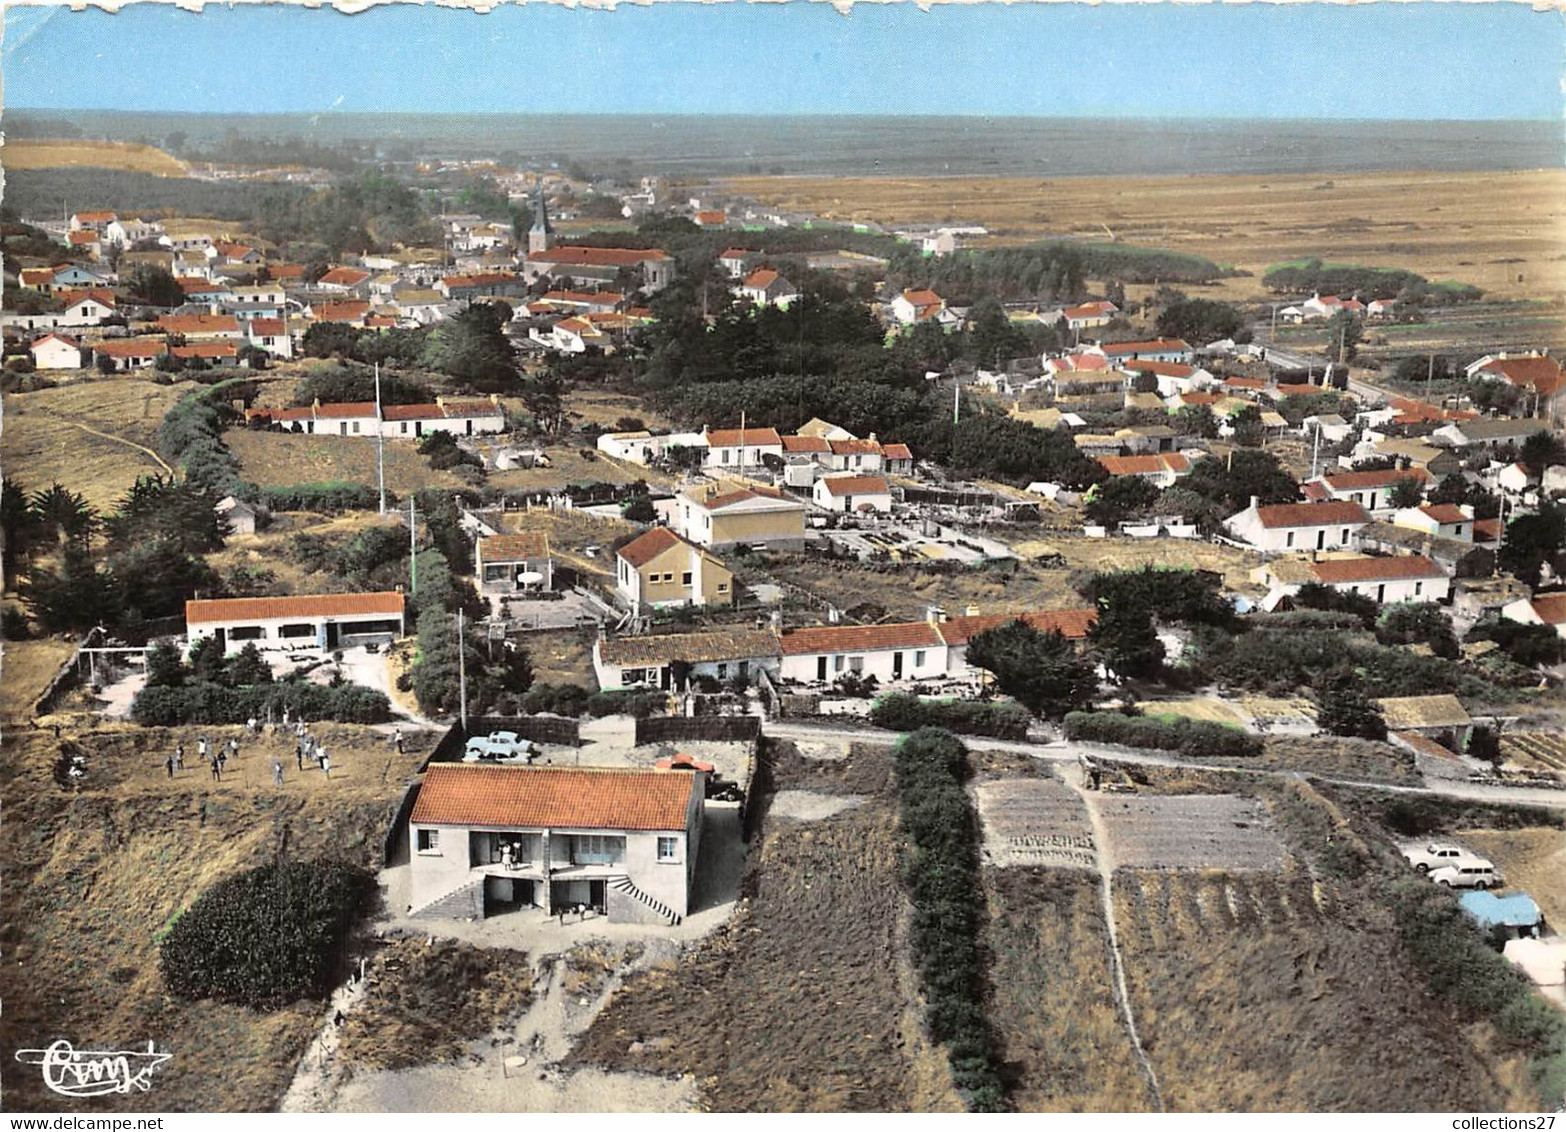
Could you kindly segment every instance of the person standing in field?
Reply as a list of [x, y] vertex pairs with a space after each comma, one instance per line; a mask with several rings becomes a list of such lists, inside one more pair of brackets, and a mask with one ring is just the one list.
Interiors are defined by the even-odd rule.
[[175, 755], [171, 752], [164, 761], [165, 766], [168, 778], [172, 779], [175, 774]]
[[329, 780], [330, 774], [330, 759], [327, 751], [323, 746], [318, 753], [319, 764], [325, 777]]
[[274, 786], [282, 786], [284, 783], [284, 774], [283, 765], [280, 759], [274, 759], [272, 765]]

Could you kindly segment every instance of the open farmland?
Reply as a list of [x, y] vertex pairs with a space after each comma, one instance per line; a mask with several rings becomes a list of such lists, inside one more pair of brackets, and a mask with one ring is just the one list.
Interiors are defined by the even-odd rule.
[[1566, 772], [1566, 735], [1556, 732], [1512, 732], [1501, 735], [1501, 748], [1504, 759], [1507, 763], [1525, 769], [1558, 772]]
[[1104, 847], [1117, 866], [1133, 868], [1186, 869], [1215, 869], [1276, 872], [1283, 867], [1283, 848], [1273, 832], [1265, 807], [1255, 799], [1236, 795], [1205, 794], [1150, 796], [1102, 795], [1095, 797], [1093, 803], [1108, 831], [1109, 844]]
[[1223, 575], [1225, 588], [1248, 595], [1262, 596], [1266, 589], [1251, 580], [1250, 571], [1263, 562], [1259, 553], [1200, 540], [1161, 538], [1137, 539], [1126, 538], [1094, 539], [1052, 532], [1045, 542], [1019, 541], [1012, 544], [1014, 552], [1025, 559], [1047, 552], [1063, 554], [1073, 569], [1088, 572], [1137, 570], [1146, 565], [1212, 571]]
[[1011, 1081], [1010, 1099], [1019, 1111], [1146, 1111], [1152, 1102], [1113, 997], [1106, 932], [1095, 874], [1019, 866], [982, 871], [990, 911], [983, 938], [991, 957], [991, 983], [995, 993], [988, 1012]]
[[[408, 780], [434, 740], [412, 733], [406, 754], [398, 757], [382, 737], [366, 729], [326, 724], [315, 729], [333, 756], [333, 777], [296, 772], [289, 753], [284, 787], [271, 784], [270, 759], [286, 754], [284, 737], [245, 741], [219, 784], [189, 756], [185, 772], [170, 781], [160, 763], [178, 738], [191, 753], [201, 732], [219, 744], [241, 728], [157, 729], [77, 726], [66, 740], [87, 756], [86, 775], [78, 792], [62, 791], [51, 772], [63, 744], [47, 731], [18, 731], [7, 736], [2, 763], [8, 789], [6, 853], [8, 914], [0, 934], [11, 968], [28, 976], [10, 983], [0, 1032], [13, 1049], [24, 1035], [67, 1034], [82, 1042], [155, 1039], [176, 1054], [156, 1079], [157, 1104], [171, 1111], [265, 1111], [274, 1107], [292, 1079], [296, 1061], [318, 1029], [323, 1004], [305, 1001], [267, 1012], [208, 1001], [190, 1003], [168, 996], [159, 972], [157, 938], [170, 920], [216, 881], [283, 855], [296, 859], [327, 858], [373, 869], [380, 861], [383, 839]], [[35, 1074], [11, 1075], [7, 1108], [24, 1111], [51, 1107]], [[145, 1108], [141, 1094], [83, 1102], [93, 1109]]]
[[0, 458], [7, 476], [36, 491], [57, 482], [85, 496], [92, 505], [104, 511], [124, 496], [140, 475], [165, 474], [165, 466], [152, 450], [157, 430], [166, 412], [194, 385], [162, 385], [135, 379], [85, 380], [31, 393], [8, 394], [5, 398], [5, 427], [0, 436]]
[[1455, 280], [1475, 285], [1500, 298], [1553, 298], [1566, 295], [1566, 261], [1560, 254], [1566, 171], [1539, 170], [1516, 172], [1424, 172], [1341, 175], [1217, 176], [1121, 178], [734, 178], [724, 183], [729, 189], [787, 209], [811, 211], [828, 218], [878, 221], [887, 224], [961, 222], [985, 224], [994, 234], [994, 243], [1014, 243], [1056, 237], [1108, 240], [1193, 254], [1251, 273], [1203, 290], [1203, 294], [1241, 300], [1265, 297], [1260, 280], [1270, 265], [1308, 257], [1410, 270], [1433, 280]]
[[66, 637], [35, 640], [5, 642], [0, 657], [0, 719], [13, 722], [31, 715], [32, 708], [65, 663], [75, 652], [75, 643]]
[[1013, 866], [1045, 866], [1093, 869], [1097, 865], [1091, 825], [1081, 796], [1054, 776], [994, 779], [977, 784], [974, 794], [983, 837], [983, 862], [998, 868]]
[[740, 909], [726, 926], [680, 959], [630, 978], [586, 1032], [570, 1063], [667, 1073], [692, 1073], [701, 1084], [703, 1108], [721, 1111], [957, 1111], [962, 1107], [951, 1088], [944, 1057], [926, 1042], [912, 974], [905, 959], [903, 893], [899, 878], [901, 846], [885, 751], [855, 747], [843, 758], [807, 759], [789, 744], [776, 744], [774, 778], [778, 790], [866, 796], [866, 801], [819, 820], [769, 820], [750, 852]]
[[184, 177], [189, 173], [187, 164], [162, 150], [146, 144], [102, 140], [37, 138], [8, 140], [3, 148], [3, 163], [8, 170], [27, 170], [80, 167], [138, 172], [170, 177]]

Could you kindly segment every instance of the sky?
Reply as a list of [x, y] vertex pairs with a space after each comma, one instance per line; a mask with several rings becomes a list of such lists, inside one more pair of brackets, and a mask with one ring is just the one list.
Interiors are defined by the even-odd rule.
[[954, 114], [1052, 116], [1562, 120], [1566, 16], [1514, 3], [1243, 4], [961, 4], [923, 12], [909, 4], [860, 4], [846, 17], [824, 3], [662, 3], [603, 11], [536, 3], [480, 13], [409, 4], [386, 5], [355, 15], [271, 3], [186, 12], [167, 4], [137, 3], [118, 13], [9, 6], [1, 55], [7, 107], [235, 112], [489, 112], [713, 114]]

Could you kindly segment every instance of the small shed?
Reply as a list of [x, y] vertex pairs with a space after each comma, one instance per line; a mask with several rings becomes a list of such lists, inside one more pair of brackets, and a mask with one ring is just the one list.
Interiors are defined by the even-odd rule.
[[1416, 733], [1431, 739], [1453, 751], [1466, 750], [1473, 721], [1456, 696], [1448, 694], [1384, 698], [1376, 701], [1389, 730]]
[[1459, 903], [1480, 929], [1488, 934], [1499, 934], [1503, 940], [1533, 935], [1542, 924], [1542, 915], [1537, 904], [1526, 893], [1514, 893], [1501, 898], [1488, 891], [1470, 891], [1460, 896]]
[[528, 531], [519, 533], [494, 535], [481, 538], [477, 541], [476, 570], [482, 593], [516, 593], [528, 591], [547, 591], [553, 589], [553, 564], [546, 531]]
[[222, 520], [228, 524], [229, 533], [235, 535], [245, 535], [256, 534], [259, 512], [257, 508], [233, 496], [226, 496], [215, 505], [214, 509]]

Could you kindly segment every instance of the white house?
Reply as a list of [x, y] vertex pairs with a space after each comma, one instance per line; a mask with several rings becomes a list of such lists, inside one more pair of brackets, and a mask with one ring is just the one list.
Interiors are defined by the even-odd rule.
[[718, 258], [718, 264], [728, 275], [732, 279], [738, 280], [746, 277], [749, 260], [757, 254], [743, 249], [731, 248], [725, 250]]
[[549, 913], [579, 907], [595, 909], [613, 922], [677, 924], [689, 911], [704, 816], [705, 773], [699, 770], [656, 770], [434, 763], [426, 773], [408, 821], [411, 912], [415, 917], [477, 919], [527, 906]]
[[349, 266], [339, 266], [329, 270], [316, 281], [313, 288], [322, 292], [341, 295], [351, 295], [362, 298], [367, 297], [371, 272]]
[[1357, 503], [1377, 517], [1389, 517], [1395, 509], [1391, 498], [1399, 483], [1412, 480], [1423, 490], [1433, 481], [1431, 474], [1422, 468], [1411, 467], [1406, 469], [1384, 469], [1368, 471], [1331, 472], [1305, 484], [1304, 489], [1307, 498], [1314, 500], [1329, 500]]
[[1395, 526], [1420, 531], [1433, 536], [1465, 542], [1473, 542], [1473, 507], [1450, 504], [1425, 504], [1418, 507], [1401, 509], [1394, 514], [1392, 521]]
[[775, 306], [785, 310], [798, 295], [797, 289], [777, 271], [770, 269], [759, 269], [745, 277], [739, 288], [739, 293], [742, 298], [758, 306]]
[[293, 339], [284, 318], [274, 318], [256, 317], [249, 320], [246, 326], [246, 338], [249, 344], [265, 351], [274, 358], [287, 359], [294, 357]]
[[1158, 339], [1106, 344], [1098, 348], [1111, 364], [1122, 364], [1128, 361], [1155, 361], [1171, 363], [1190, 364], [1194, 361], [1194, 350], [1184, 340], [1175, 338], [1162, 338]]
[[150, 223], [130, 218], [120, 218], [108, 224], [104, 230], [105, 242], [123, 249], [143, 240], [155, 240], [162, 235], [162, 226], [154, 222]]
[[905, 326], [925, 321], [935, 320], [944, 324], [947, 320], [941, 316], [948, 315], [945, 300], [931, 289], [904, 289], [889, 305], [889, 312], [895, 321]]
[[1264, 567], [1271, 588], [1263, 607], [1273, 609], [1281, 597], [1295, 595], [1306, 582], [1327, 586], [1342, 593], [1355, 593], [1372, 598], [1379, 603], [1424, 602], [1444, 601], [1451, 593], [1451, 581], [1445, 570], [1427, 556], [1416, 554], [1385, 556], [1336, 556], [1314, 560], [1284, 559]]
[[84, 351], [80, 341], [57, 333], [50, 333], [32, 342], [29, 346], [29, 352], [36, 368], [42, 370], [52, 369], [59, 370], [84, 368]]
[[404, 598], [399, 591], [186, 601], [187, 638], [191, 643], [214, 636], [230, 655], [252, 643], [261, 649], [332, 650], [363, 642], [394, 640], [404, 635]]
[[661, 455], [664, 438], [655, 436], [646, 429], [633, 431], [601, 434], [596, 441], [596, 449], [615, 459], [645, 465], [651, 463]]
[[506, 432], [505, 412], [496, 394], [487, 398], [449, 399], [439, 395], [434, 404], [383, 406], [380, 430], [389, 438], [419, 438], [435, 432], [446, 432], [458, 436], [492, 435]]
[[671, 690], [692, 677], [702, 676], [724, 681], [738, 679], [753, 681], [761, 669], [777, 675], [780, 654], [777, 635], [769, 630], [729, 627], [693, 633], [657, 634], [601, 638], [595, 642], [593, 653], [594, 669], [600, 688], [607, 690], [628, 687], [642, 687]]
[[134, 337], [130, 338], [107, 340], [91, 344], [97, 358], [107, 358], [114, 371], [119, 372], [152, 366], [167, 350], [163, 338]]
[[878, 475], [845, 474], [825, 476], [817, 480], [812, 489], [812, 499], [817, 506], [839, 513], [867, 511], [890, 513], [892, 506], [890, 487], [885, 477]]
[[671, 523], [684, 538], [710, 549], [719, 549], [736, 544], [778, 550], [799, 550], [803, 548], [806, 504], [773, 488], [714, 484], [682, 491], [677, 497]]
[[1500, 614], [1505, 618], [1525, 624], [1544, 625], [1552, 627], [1559, 636], [1566, 637], [1566, 593], [1553, 593], [1515, 601], [1503, 606]]
[[792, 630], [781, 634], [781, 677], [803, 683], [829, 683], [848, 675], [863, 677], [874, 676], [880, 683], [945, 677], [947, 670], [947, 646], [936, 626], [928, 622], [909, 622], [881, 625], [856, 626], [836, 625]]
[[1343, 549], [1349, 547], [1353, 534], [1371, 521], [1371, 516], [1361, 504], [1347, 501], [1332, 501], [1262, 505], [1253, 496], [1250, 505], [1244, 510], [1225, 520], [1224, 525], [1233, 536], [1265, 552], [1274, 553], [1297, 550]]
[[738, 471], [744, 468], [756, 468], [762, 466], [764, 456], [770, 455], [781, 459], [783, 454], [782, 439], [774, 428], [750, 428], [740, 429], [702, 429], [708, 451], [705, 462], [707, 468], [722, 471]]

